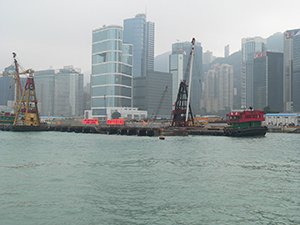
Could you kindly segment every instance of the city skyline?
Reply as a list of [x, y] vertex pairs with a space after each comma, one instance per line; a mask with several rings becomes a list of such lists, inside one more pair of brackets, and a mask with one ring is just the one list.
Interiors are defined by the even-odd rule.
[[[219, 57], [224, 55], [224, 47], [229, 43], [231, 53], [241, 50], [241, 38], [259, 36], [265, 38], [277, 32], [298, 28], [299, 26], [293, 18], [284, 15], [295, 15], [300, 3], [293, 1], [293, 7], [288, 4], [283, 4], [278, 1], [273, 1], [271, 6], [268, 2], [253, 1], [233, 1], [186, 1], [183, 5], [181, 1], [164, 2], [160, 1], [87, 1], [36, 1], [32, 0], [24, 1], [8, 1], [0, 0], [1, 19], [0, 24], [0, 43], [1, 47], [0, 60], [0, 67], [1, 71], [12, 63], [11, 53], [15, 51], [19, 57], [19, 61], [25, 69], [30, 68], [37, 70], [49, 69], [50, 67], [57, 68], [67, 65], [72, 65], [81, 68], [86, 77], [91, 71], [91, 31], [106, 25], [122, 25], [124, 19], [131, 18], [139, 13], [147, 13], [147, 21], [152, 21], [156, 24], [155, 29], [155, 56], [171, 50], [171, 46], [178, 40], [183, 41], [189, 41], [193, 37], [203, 45], [204, 52], [209, 50]], [[259, 8], [255, 2], [260, 3]]]

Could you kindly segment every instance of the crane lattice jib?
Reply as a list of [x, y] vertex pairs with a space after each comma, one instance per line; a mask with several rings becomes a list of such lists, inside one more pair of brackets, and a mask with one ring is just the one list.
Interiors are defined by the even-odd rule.
[[[6, 73], [0, 74], [0, 76], [9, 76], [13, 75], [14, 76], [13, 78], [15, 82], [15, 98], [14, 113], [16, 114], [17, 109], [19, 104], [20, 96], [21, 96], [20, 93], [20, 87], [21, 83], [20, 85], [17, 75], [17, 73], [15, 72], [13, 73]], [[25, 74], [29, 74], [29, 76], [33, 77], [34, 70], [30, 69], [27, 69], [27, 70], [23, 72], [19, 72], [19, 75]]]

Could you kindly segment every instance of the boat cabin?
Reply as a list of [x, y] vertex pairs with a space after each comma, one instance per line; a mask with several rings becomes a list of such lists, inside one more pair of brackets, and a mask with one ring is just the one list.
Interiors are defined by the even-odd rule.
[[264, 115], [265, 113], [264, 111], [254, 110], [246, 110], [248, 111], [238, 112], [230, 112], [230, 113], [226, 115], [226, 121], [231, 127], [236, 128], [255, 127], [260, 127], [262, 121], [265, 121]]

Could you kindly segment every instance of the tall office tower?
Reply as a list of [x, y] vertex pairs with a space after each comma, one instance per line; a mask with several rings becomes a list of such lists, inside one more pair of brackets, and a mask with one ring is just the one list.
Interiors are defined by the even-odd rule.
[[255, 37], [253, 38], [243, 38], [242, 41], [242, 58], [241, 79], [241, 107], [244, 108], [248, 108], [253, 105], [253, 55], [257, 53], [263, 52], [267, 51], [266, 50], [267, 41], [264, 39], [260, 37]]
[[[300, 29], [296, 29], [294, 30], [287, 30], [284, 34], [284, 66], [283, 91], [284, 111], [293, 111], [293, 93], [292, 89], [293, 89], [292, 85], [293, 81], [293, 57], [294, 55], [293, 50], [294, 50], [293, 43], [294, 37], [298, 36], [300, 32]], [[296, 47], [295, 51], [298, 48]]]
[[225, 46], [224, 49], [224, 56], [225, 58], [229, 57], [229, 44]]
[[213, 54], [212, 56], [213, 53], [211, 51], [207, 50], [207, 51], [203, 53], [203, 64], [210, 64], [213, 60]]
[[172, 75], [172, 106], [176, 102], [179, 86], [184, 77], [184, 65], [183, 61], [185, 54], [185, 52], [183, 51], [175, 51], [177, 52], [173, 52], [169, 57], [169, 73], [173, 74]]
[[206, 108], [207, 113], [208, 112], [213, 112], [211, 111], [217, 112], [218, 110], [218, 100], [217, 96], [216, 85], [217, 71], [213, 69], [206, 71], [204, 78], [204, 88], [202, 101], [201, 106]]
[[[10, 76], [4, 76], [0, 77], [0, 105], [4, 105], [5, 106], [7, 105], [7, 101], [14, 101], [15, 95], [15, 80], [13, 79], [13, 75], [8, 75]], [[10, 66], [4, 69], [3, 74], [11, 73], [15, 73], [15, 68], [14, 66]]]
[[51, 69], [50, 70], [36, 71], [35, 70], [34, 76], [35, 84], [36, 96], [40, 104], [39, 107], [39, 113], [43, 116], [53, 116], [54, 114], [54, 98], [55, 88], [54, 84], [55, 70]]
[[206, 73], [205, 80], [204, 104], [208, 112], [214, 110], [212, 111], [225, 110], [229, 110], [233, 109], [233, 66], [226, 64], [216, 64]]
[[[15, 85], [15, 78], [14, 80], [15, 75], [6, 75], [1, 77], [0, 78], [0, 104], [3, 109], [8, 110], [12, 110], [14, 107], [14, 103], [16, 98]], [[10, 66], [5, 68], [3, 72], [3, 74], [5, 74], [12, 73], [12, 74], [16, 73], [14, 64]], [[27, 78], [22, 76], [20, 78], [21, 86], [23, 89], [27, 79]], [[21, 98], [21, 92], [19, 98], [20, 100]], [[22, 72], [24, 71], [19, 71]], [[6, 106], [8, 107], [3, 107]]]
[[154, 70], [154, 36], [155, 24], [152, 22], [146, 22], [146, 14], [137, 14], [134, 18], [124, 19], [124, 37], [123, 39], [124, 43], [129, 43], [133, 45], [133, 77], [146, 76], [146, 70]]
[[293, 65], [292, 84], [292, 98], [294, 111], [299, 112], [300, 112], [300, 33], [298, 30], [298, 33], [294, 36], [293, 41]]
[[233, 108], [233, 92], [234, 94], [233, 87], [233, 66], [226, 64], [221, 64], [219, 68], [218, 86], [217, 91], [218, 89], [219, 103], [219, 110], [225, 110], [227, 109], [232, 110]]
[[[177, 86], [173, 86], [173, 90], [177, 93], [179, 88], [180, 80], [186, 79], [187, 83], [189, 83], [189, 69], [190, 65], [188, 65], [190, 56], [191, 48], [192, 47], [191, 42], [178, 42], [173, 44], [172, 45], [172, 53], [169, 58], [169, 72], [173, 74], [174, 79], [177, 79], [179, 82]], [[200, 101], [202, 97], [202, 51], [201, 43], [196, 41], [194, 48], [194, 57], [193, 64], [191, 94], [190, 98], [192, 110], [194, 114], [200, 113]], [[178, 65], [172, 65], [176, 62]], [[176, 66], [178, 69], [176, 73]], [[180, 57], [182, 57], [182, 62], [180, 58]], [[179, 63], [183, 63], [180, 66]], [[177, 56], [177, 61], [176, 59]], [[181, 76], [182, 73], [182, 78]]]
[[147, 71], [146, 77], [139, 77], [133, 78], [133, 93], [134, 99], [133, 103], [135, 107], [139, 108], [141, 110], [146, 110], [149, 117], [164, 118], [170, 118], [172, 109], [172, 74], [163, 72], [153, 71]]
[[81, 74], [79, 69], [75, 69], [71, 66], [66, 66], [62, 68], [64, 69], [59, 69], [59, 72], [55, 74], [54, 81], [55, 92], [54, 93], [54, 116], [79, 116], [83, 115], [83, 74]]
[[121, 26], [105, 26], [99, 29], [93, 30], [92, 59], [91, 89], [92, 101], [92, 118], [106, 119], [106, 107], [132, 107], [132, 78], [133, 46], [132, 44], [127, 44], [123, 43], [123, 30]]
[[39, 103], [39, 111], [42, 116], [79, 116], [83, 115], [83, 75], [80, 70], [81, 69], [76, 69], [71, 66], [64, 66], [63, 69], [59, 69], [58, 72], [52, 69], [40, 71], [35, 71], [35, 85], [37, 98]]
[[253, 62], [253, 105], [254, 109], [260, 110], [264, 110], [264, 107], [268, 106], [272, 109], [280, 111], [284, 110], [283, 109], [283, 53], [275, 52], [262, 52], [264, 53], [255, 54]]

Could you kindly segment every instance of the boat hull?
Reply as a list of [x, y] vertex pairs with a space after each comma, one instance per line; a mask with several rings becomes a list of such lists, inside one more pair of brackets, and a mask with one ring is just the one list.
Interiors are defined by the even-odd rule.
[[265, 136], [266, 133], [268, 129], [264, 126], [260, 127], [256, 127], [240, 128], [228, 128], [224, 129], [224, 135], [227, 136], [238, 137], [255, 136]]

